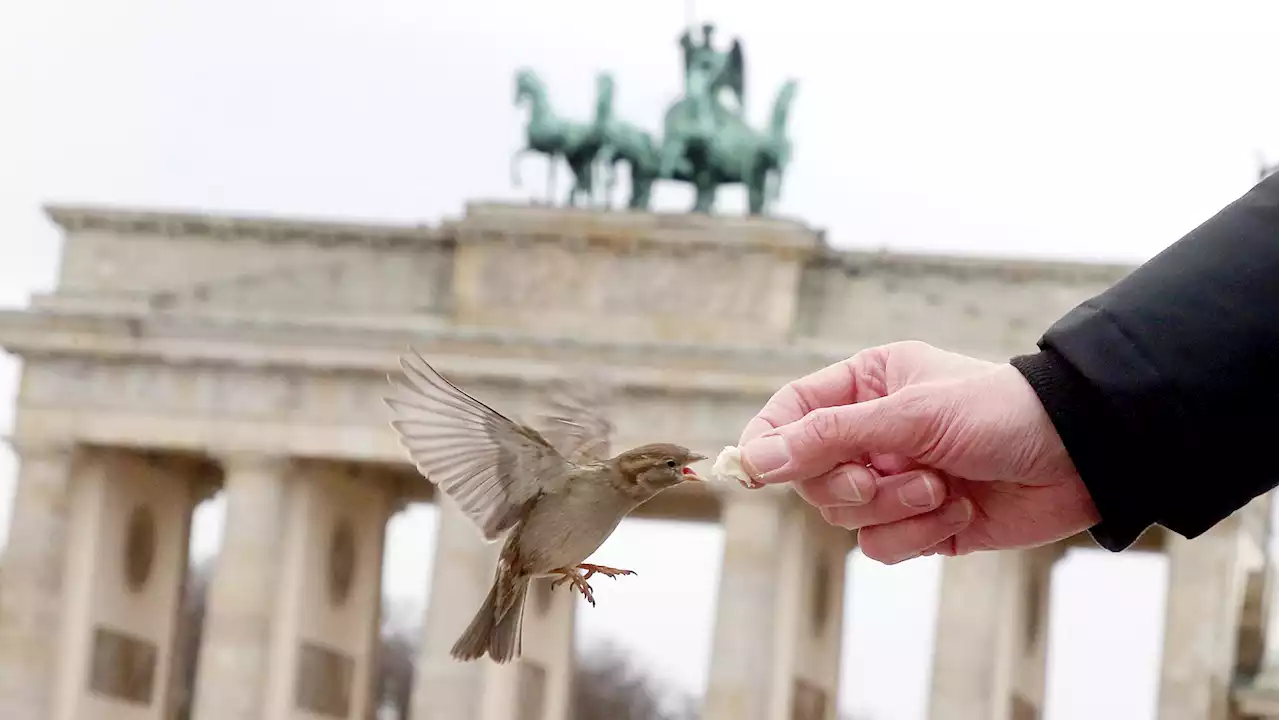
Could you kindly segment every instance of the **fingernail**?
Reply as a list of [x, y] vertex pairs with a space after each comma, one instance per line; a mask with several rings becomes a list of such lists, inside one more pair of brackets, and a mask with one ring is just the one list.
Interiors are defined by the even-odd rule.
[[857, 484], [857, 474], [849, 470], [845, 470], [836, 474], [831, 485], [831, 492], [836, 498], [858, 504], [863, 503], [863, 495]]
[[740, 449], [743, 462], [749, 474], [754, 477], [759, 477], [775, 471], [787, 464], [790, 459], [789, 450], [783, 437], [774, 435], [755, 439], [749, 442]]
[[936, 502], [936, 494], [933, 483], [929, 475], [921, 475], [902, 486], [899, 491], [900, 500], [905, 506], [913, 508], [925, 508], [932, 507]]

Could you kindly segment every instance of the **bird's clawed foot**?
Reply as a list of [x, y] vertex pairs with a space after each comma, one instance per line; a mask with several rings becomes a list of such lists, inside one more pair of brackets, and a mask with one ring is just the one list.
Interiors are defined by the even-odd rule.
[[586, 578], [578, 573], [575, 568], [561, 568], [553, 571], [561, 576], [553, 581], [551, 585], [552, 589], [567, 581], [571, 583], [574, 588], [580, 591], [586, 600], [594, 607], [595, 603], [591, 586], [587, 583]]
[[635, 575], [634, 571], [622, 569], [618, 569], [605, 566], [586, 563], [578, 564], [577, 568], [587, 571], [584, 580], [588, 579], [594, 574], [600, 574], [607, 577], [614, 578], [618, 576]]
[[[634, 571], [586, 563], [582, 563], [573, 568], [560, 568], [552, 572], [561, 576], [552, 582], [551, 588], [554, 588], [565, 582], [571, 583], [594, 608], [595, 605], [593, 590], [587, 581], [593, 574], [600, 574], [607, 577], [614, 578], [618, 576], [635, 575]], [[579, 574], [578, 570], [584, 570], [586, 574]]]

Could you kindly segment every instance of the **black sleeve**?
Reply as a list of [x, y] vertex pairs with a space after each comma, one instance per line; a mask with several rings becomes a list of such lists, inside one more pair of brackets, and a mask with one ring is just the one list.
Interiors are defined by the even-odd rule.
[[1038, 394], [1096, 505], [1102, 521], [1090, 530], [1095, 542], [1116, 553], [1128, 547], [1149, 526], [1156, 524], [1191, 539], [1277, 485], [1278, 320], [1278, 268], [1277, 175], [1273, 173], [1236, 201], [1100, 295], [1081, 304], [1053, 325], [1038, 342], [1040, 352], [1011, 359]]

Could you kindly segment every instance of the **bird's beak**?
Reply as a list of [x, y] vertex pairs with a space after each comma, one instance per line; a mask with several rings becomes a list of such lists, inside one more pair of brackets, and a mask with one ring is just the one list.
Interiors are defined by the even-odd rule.
[[686, 465], [682, 470], [682, 472], [686, 480], [702, 482], [703, 480], [697, 473], [688, 466], [688, 464], [708, 459], [706, 456], [694, 453], [690, 455]]

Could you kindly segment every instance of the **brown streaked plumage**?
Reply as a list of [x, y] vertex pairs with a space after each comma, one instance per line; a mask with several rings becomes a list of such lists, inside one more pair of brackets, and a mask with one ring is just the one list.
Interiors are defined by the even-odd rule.
[[396, 392], [384, 400], [396, 415], [391, 424], [418, 471], [453, 500], [490, 543], [507, 533], [490, 590], [479, 610], [450, 652], [460, 661], [488, 656], [499, 664], [519, 657], [523, 608], [530, 581], [540, 576], [557, 576], [554, 586], [568, 581], [594, 605], [589, 579], [594, 573], [613, 577], [634, 572], [584, 563], [612, 533], [627, 514], [662, 490], [699, 478], [687, 465], [706, 458], [679, 445], [662, 443], [641, 446], [606, 459], [603, 454], [610, 426], [583, 402], [561, 404], [587, 414], [588, 419], [555, 418], [561, 431], [559, 449], [533, 428], [512, 421], [451, 383], [411, 348], [401, 357], [402, 377], [388, 376]]

